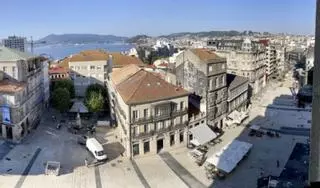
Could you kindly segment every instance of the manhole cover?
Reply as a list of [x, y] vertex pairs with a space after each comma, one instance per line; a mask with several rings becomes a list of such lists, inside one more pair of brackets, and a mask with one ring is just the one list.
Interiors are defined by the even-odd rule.
[[117, 165], [115, 163], [111, 163], [111, 166], [114, 167]]

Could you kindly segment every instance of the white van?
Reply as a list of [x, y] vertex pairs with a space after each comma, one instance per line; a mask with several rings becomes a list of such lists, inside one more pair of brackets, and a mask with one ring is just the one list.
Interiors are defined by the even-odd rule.
[[107, 155], [104, 152], [102, 145], [94, 138], [88, 138], [86, 141], [86, 145], [87, 149], [91, 152], [98, 161], [105, 160], [107, 159]]

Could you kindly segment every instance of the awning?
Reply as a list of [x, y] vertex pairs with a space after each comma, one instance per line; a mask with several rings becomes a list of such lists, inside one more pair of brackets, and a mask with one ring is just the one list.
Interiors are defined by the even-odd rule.
[[83, 103], [84, 102], [78, 101], [74, 102], [74, 103], [69, 111], [69, 112], [82, 113], [88, 113], [88, 109], [87, 108]]
[[193, 136], [193, 140], [189, 141], [193, 144], [197, 146], [205, 144], [210, 141], [216, 138], [217, 136], [217, 134], [210, 129], [207, 125], [203, 124], [202, 124], [198, 126], [190, 129], [189, 131], [191, 132]]
[[205, 161], [213, 165], [220, 170], [225, 171], [223, 172], [229, 173], [232, 171], [245, 155], [249, 152], [253, 145], [250, 143], [245, 142], [236, 140], [233, 140], [232, 142], [225, 146], [219, 151], [214, 154]]

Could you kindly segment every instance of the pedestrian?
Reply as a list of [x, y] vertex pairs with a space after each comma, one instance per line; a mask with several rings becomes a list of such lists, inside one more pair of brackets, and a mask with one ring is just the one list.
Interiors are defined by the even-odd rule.
[[277, 160], [277, 168], [279, 168], [280, 164], [279, 160]]
[[85, 166], [88, 167], [88, 162], [86, 157], [85, 160]]

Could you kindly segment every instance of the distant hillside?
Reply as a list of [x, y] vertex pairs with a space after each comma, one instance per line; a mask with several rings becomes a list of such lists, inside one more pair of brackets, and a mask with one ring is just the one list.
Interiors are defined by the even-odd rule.
[[124, 42], [128, 39], [127, 37], [123, 37], [111, 35], [107, 35], [87, 34], [65, 34], [59, 35], [51, 34], [37, 41], [38, 43], [57, 44], [61, 44], [66, 43], [70, 44], [83, 43], [109, 43], [120, 42]]
[[[251, 35], [260, 34], [259, 32], [247, 31], [240, 32], [240, 31], [231, 30], [229, 31], [215, 31], [197, 32], [186, 32], [174, 33], [172, 34], [159, 36], [159, 37], [171, 39], [181, 37], [220, 37], [227, 36], [231, 37], [234, 36]], [[270, 33], [264, 32], [264, 34], [268, 34]]]
[[136, 43], [134, 44], [144, 43], [149, 39], [153, 38], [152, 37], [145, 35], [139, 35], [132, 37], [128, 39], [127, 40], [128, 43]]

